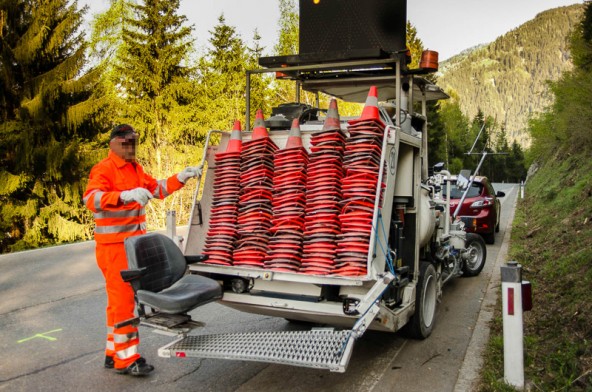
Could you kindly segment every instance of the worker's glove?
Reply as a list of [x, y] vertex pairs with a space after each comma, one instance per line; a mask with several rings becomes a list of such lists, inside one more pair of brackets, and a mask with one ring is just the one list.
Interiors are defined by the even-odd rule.
[[200, 176], [202, 171], [200, 167], [187, 167], [177, 175], [177, 179], [182, 183], [184, 184], [188, 179], [195, 177]]
[[147, 204], [149, 200], [153, 198], [153, 195], [147, 189], [140, 187], [134, 189], [120, 192], [120, 199], [126, 204], [130, 203], [135, 201], [136, 202], [143, 206]]

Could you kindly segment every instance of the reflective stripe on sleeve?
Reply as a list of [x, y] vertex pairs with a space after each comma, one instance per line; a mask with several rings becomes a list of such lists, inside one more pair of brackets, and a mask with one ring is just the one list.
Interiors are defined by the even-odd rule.
[[101, 211], [101, 199], [104, 193], [105, 192], [100, 191], [96, 191], [95, 193], [94, 202], [94, 206], [96, 211]]
[[157, 180], [158, 185], [154, 191], [153, 196], [157, 198], [160, 198], [160, 194], [162, 191], [162, 194], [163, 198], [168, 196], [169, 194], [167, 187], [167, 179]]
[[96, 190], [92, 190], [87, 196], [83, 198], [84, 203], [86, 204], [92, 195], [94, 195], [98, 190], [94, 189]]

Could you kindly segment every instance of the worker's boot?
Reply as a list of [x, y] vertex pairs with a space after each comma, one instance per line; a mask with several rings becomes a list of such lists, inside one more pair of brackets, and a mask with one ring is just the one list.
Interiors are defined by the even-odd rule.
[[113, 357], [109, 356], [106, 355], [105, 358], [104, 367], [108, 369], [113, 369], [114, 367], [114, 361]]
[[143, 376], [147, 375], [154, 370], [153, 366], [146, 363], [146, 360], [140, 356], [137, 360], [127, 367], [122, 369], [116, 369], [117, 374], [128, 374], [134, 376]]

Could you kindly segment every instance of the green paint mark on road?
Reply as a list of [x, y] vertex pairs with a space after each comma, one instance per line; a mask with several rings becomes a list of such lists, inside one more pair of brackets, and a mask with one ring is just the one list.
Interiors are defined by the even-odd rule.
[[54, 330], [36, 334], [30, 337], [19, 340], [17, 343], [22, 343], [36, 338], [40, 338], [45, 339], [51, 341], [55, 341], [58, 339], [56, 338], [51, 336], [47, 336], [47, 334], [50, 334], [56, 332], [62, 331], [61, 327], [60, 329], [56, 329]]

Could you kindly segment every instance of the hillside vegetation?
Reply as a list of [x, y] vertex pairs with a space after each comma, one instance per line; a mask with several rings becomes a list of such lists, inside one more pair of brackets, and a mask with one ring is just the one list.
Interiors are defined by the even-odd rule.
[[[525, 314], [524, 324], [525, 342], [525, 379], [536, 391], [592, 391], [592, 303], [591, 299], [592, 279], [592, 159], [592, 71], [592, 3], [587, 3], [581, 24], [577, 26], [571, 45], [574, 67], [573, 71], [565, 73], [558, 82], [550, 84], [555, 104], [528, 124], [533, 140], [530, 158], [536, 171], [527, 182], [525, 199], [519, 202], [512, 230], [510, 258], [523, 264], [523, 278], [533, 283], [534, 309]], [[511, 390], [499, 381], [503, 374], [503, 345], [501, 316], [499, 314], [493, 326], [481, 391]]]
[[528, 147], [531, 139], [526, 131], [528, 119], [535, 113], [540, 113], [553, 102], [546, 81], [556, 81], [564, 71], [571, 69], [572, 64], [568, 44], [568, 37], [578, 22], [582, 14], [583, 4], [577, 4], [572, 6], [557, 8], [539, 14], [532, 20], [498, 38], [492, 44], [479, 46], [470, 51], [466, 51], [443, 64], [438, 84], [458, 96], [463, 113], [470, 118], [474, 118], [480, 110], [487, 116], [493, 117], [505, 130], [510, 142], [516, 140], [524, 147]]

